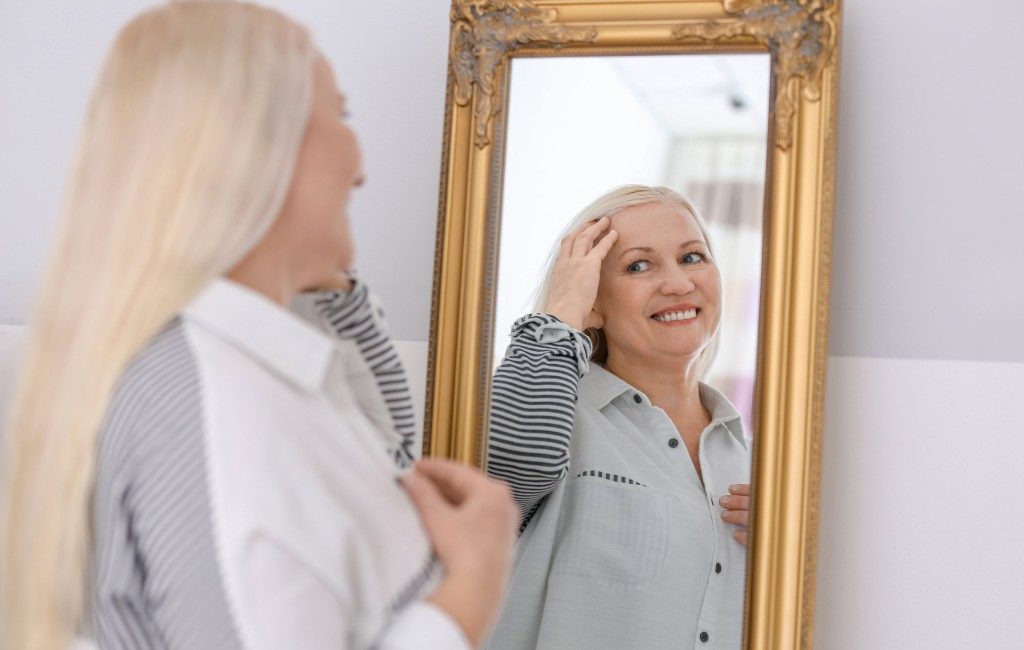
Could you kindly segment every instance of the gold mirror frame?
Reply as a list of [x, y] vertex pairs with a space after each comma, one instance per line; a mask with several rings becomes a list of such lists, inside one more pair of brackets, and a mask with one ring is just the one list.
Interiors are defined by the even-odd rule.
[[840, 0], [453, 0], [427, 388], [424, 453], [482, 467], [489, 381], [504, 134], [511, 57], [713, 52], [770, 52], [772, 59], [772, 109], [770, 115], [761, 314], [757, 374], [753, 481], [756, 498], [748, 563], [745, 647], [757, 649], [810, 648], [812, 644], [821, 437], [828, 320], [828, 303], [834, 182]]

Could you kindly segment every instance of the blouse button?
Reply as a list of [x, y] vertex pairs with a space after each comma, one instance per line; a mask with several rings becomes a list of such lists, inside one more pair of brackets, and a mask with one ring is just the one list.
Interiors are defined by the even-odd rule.
[[634, 402], [638, 404], [642, 403], [642, 399], [639, 394], [634, 394], [633, 397]]
[[716, 563], [715, 568], [715, 572], [720, 574], [722, 571], [722, 567], [721, 563]]
[[673, 438], [668, 441], [668, 445], [672, 448], [674, 448], [678, 447], [679, 443], [678, 439], [674, 438]]
[[701, 632], [700, 637], [701, 642], [705, 642], [706, 643], [709, 639], [709, 634], [706, 632]]

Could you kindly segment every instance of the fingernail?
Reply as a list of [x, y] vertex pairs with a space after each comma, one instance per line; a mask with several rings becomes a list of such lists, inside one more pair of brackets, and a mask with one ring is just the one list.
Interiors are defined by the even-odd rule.
[[730, 504], [733, 500], [731, 496], [725, 496], [721, 498], [720, 502], [722, 505], [726, 505]]
[[729, 490], [733, 492], [737, 491], [740, 489], [740, 485], [736, 484], [729, 486]]

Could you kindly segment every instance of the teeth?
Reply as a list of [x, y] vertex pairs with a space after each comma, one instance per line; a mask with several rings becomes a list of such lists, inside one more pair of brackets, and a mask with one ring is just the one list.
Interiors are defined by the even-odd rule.
[[688, 320], [695, 318], [697, 313], [697, 309], [691, 309], [687, 310], [668, 312], [654, 315], [653, 319], [665, 322]]

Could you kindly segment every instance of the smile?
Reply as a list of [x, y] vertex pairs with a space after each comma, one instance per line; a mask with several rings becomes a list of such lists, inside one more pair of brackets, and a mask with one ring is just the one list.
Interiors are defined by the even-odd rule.
[[688, 321], [696, 318], [698, 312], [698, 308], [691, 308], [689, 309], [663, 312], [650, 316], [653, 319], [660, 322], [667, 322]]

